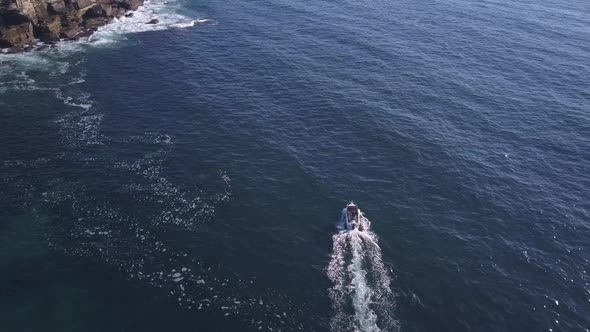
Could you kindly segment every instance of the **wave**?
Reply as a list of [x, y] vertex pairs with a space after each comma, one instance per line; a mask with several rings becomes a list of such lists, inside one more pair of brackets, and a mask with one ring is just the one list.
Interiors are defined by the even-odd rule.
[[[200, 25], [217, 24], [215, 20], [207, 18], [197, 18], [184, 15], [179, 13], [182, 9], [177, 1], [171, 0], [148, 0], [128, 17], [115, 18], [112, 22], [101, 27], [91, 35], [75, 41], [64, 40], [56, 44], [56, 47], [52, 47], [45, 50], [14, 54], [3, 54], [0, 60], [0, 73], [13, 70], [15, 65], [19, 67], [26, 67], [37, 70], [52, 67], [52, 63], [57, 63], [68, 66], [68, 55], [74, 52], [80, 52], [87, 48], [98, 47], [106, 45], [114, 45], [121, 41], [126, 41], [129, 34], [172, 29], [182, 29]], [[145, 24], [152, 19], [158, 19], [158, 24]]]
[[327, 275], [334, 285], [328, 292], [332, 303], [333, 315], [330, 324], [332, 331], [355, 331], [364, 332], [399, 331], [400, 327], [392, 312], [395, 306], [394, 293], [391, 287], [391, 277], [383, 262], [381, 249], [378, 244], [377, 235], [370, 230], [370, 222], [360, 211], [359, 216], [364, 231], [354, 230], [333, 235], [333, 247], [331, 259], [326, 269]]
[[[165, 30], [173, 28], [187, 28], [195, 25], [195, 21], [193, 18], [183, 15], [177, 13], [178, 6], [174, 1], [148, 0], [144, 4], [135, 11], [131, 17], [123, 17], [116, 19], [111, 23], [101, 27], [92, 35], [87, 39], [94, 44], [106, 44], [114, 42], [123, 38], [126, 34], [153, 31]], [[152, 19], [158, 19], [158, 24], [145, 24]]]

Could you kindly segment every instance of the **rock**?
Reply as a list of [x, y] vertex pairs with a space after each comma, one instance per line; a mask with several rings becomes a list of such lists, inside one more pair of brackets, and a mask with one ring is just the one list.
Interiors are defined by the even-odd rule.
[[119, 7], [112, 7], [112, 11], [111, 16], [115, 17], [116, 18], [120, 18], [124, 16], [125, 14], [125, 10]]
[[62, 38], [71, 39], [75, 37], [80, 31], [80, 30], [77, 26], [75, 27], [70, 27], [62, 30], [60, 34], [61, 39]]
[[115, 3], [121, 8], [123, 8], [126, 10], [131, 10], [135, 11], [136, 10], [143, 4], [143, 0], [120, 0]]
[[113, 10], [113, 6], [110, 4], [103, 4], [99, 5], [101, 6], [103, 10], [107, 17], [112, 17]]
[[71, 11], [73, 12], [67, 12], [69, 13], [64, 16], [62, 16], [64, 21], [64, 25], [71, 26], [81, 26], [83, 23], [82, 13], [75, 11]]
[[95, 31], [101, 26], [105, 25], [106, 24], [110, 21], [109, 18], [103, 17], [96, 17], [98, 18], [93, 18], [85, 20], [84, 22], [84, 26], [88, 29]]
[[5, 47], [22, 46], [28, 43], [34, 42], [35, 40], [33, 29], [33, 25], [30, 19], [21, 12], [15, 10], [6, 12], [0, 14], [0, 47]]
[[20, 24], [31, 22], [31, 19], [22, 12], [18, 10], [8, 10], [10, 11], [2, 12], [0, 14], [0, 18], [2, 22], [2, 26], [9, 26], [22, 25]]
[[[93, 31], [113, 20], [124, 16], [131, 17], [133, 13], [125, 13], [129, 10], [135, 10], [143, 4], [144, 0], [0, 0], [0, 48], [11, 48], [11, 52], [22, 52], [27, 45], [33, 45], [38, 39], [46, 43], [57, 42], [61, 38], [70, 40], [91, 35]], [[159, 20], [153, 19], [148, 24], [157, 24]]]
[[104, 17], [108, 17], [111, 16], [112, 10], [112, 6], [104, 4], [95, 4], [85, 11], [85, 12], [82, 17], [84, 20], [92, 18]]
[[16, 25], [7, 27], [0, 27], [0, 47], [6, 47], [21, 46], [27, 43], [35, 41], [32, 22], [28, 22], [20, 25]]
[[153, 19], [145, 23], [148, 24], [155, 24], [159, 23], [159, 20], [157, 19]]
[[49, 15], [63, 15], [67, 13], [67, 11], [65, 3], [63, 0], [47, 0], [47, 11]]
[[75, 10], [80, 11], [81, 14], [84, 14], [85, 10], [88, 9], [94, 5], [96, 3], [92, 0], [71, 0], [71, 4]]
[[11, 54], [22, 53], [24, 51], [23, 48], [19, 47], [12, 47], [8, 49], [5, 54]]
[[79, 33], [75, 36], [76, 39], [80, 38], [84, 38], [89, 37], [95, 32], [92, 30], [85, 30]]
[[23, 50], [25, 51], [23, 52], [29, 52], [35, 49], [35, 46], [31, 45], [26, 46]]
[[62, 27], [61, 24], [61, 18], [58, 16], [48, 16], [47, 18], [37, 24], [34, 29], [35, 35], [39, 37], [43, 41], [54, 41], [59, 40]]

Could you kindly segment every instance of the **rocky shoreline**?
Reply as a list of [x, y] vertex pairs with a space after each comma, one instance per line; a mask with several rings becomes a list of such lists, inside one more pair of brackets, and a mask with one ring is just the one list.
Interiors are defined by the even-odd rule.
[[[56, 43], [63, 40], [75, 40], [89, 36], [100, 27], [110, 22], [114, 19], [129, 16], [143, 4], [144, 0], [0, 0], [0, 47], [3, 54], [27, 52], [35, 50], [42, 50], [55, 47]], [[154, 24], [158, 23], [157, 18], [145, 23]]]

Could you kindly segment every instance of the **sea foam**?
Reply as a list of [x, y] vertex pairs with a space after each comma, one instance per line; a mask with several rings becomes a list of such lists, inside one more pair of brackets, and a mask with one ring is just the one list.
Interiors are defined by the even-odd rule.
[[383, 262], [381, 250], [377, 242], [377, 235], [370, 230], [370, 222], [361, 212], [359, 217], [364, 230], [360, 231], [357, 229], [347, 232], [338, 233], [333, 236], [333, 249], [330, 261], [326, 269], [328, 278], [333, 282], [333, 287], [328, 291], [332, 302], [333, 314], [331, 321], [331, 330], [336, 331], [352, 330], [366, 332], [395, 331], [399, 330], [399, 324], [391, 314], [394, 307], [394, 295], [391, 285], [391, 278]]

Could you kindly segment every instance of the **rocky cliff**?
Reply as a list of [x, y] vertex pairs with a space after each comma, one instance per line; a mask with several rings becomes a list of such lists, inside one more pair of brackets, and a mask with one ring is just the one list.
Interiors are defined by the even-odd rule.
[[53, 43], [61, 39], [73, 39], [89, 35], [99, 27], [109, 22], [114, 18], [118, 18], [125, 15], [126, 11], [135, 10], [142, 4], [144, 0], [0, 0], [0, 48], [11, 48], [17, 51], [30, 50], [38, 40], [48, 43]]

